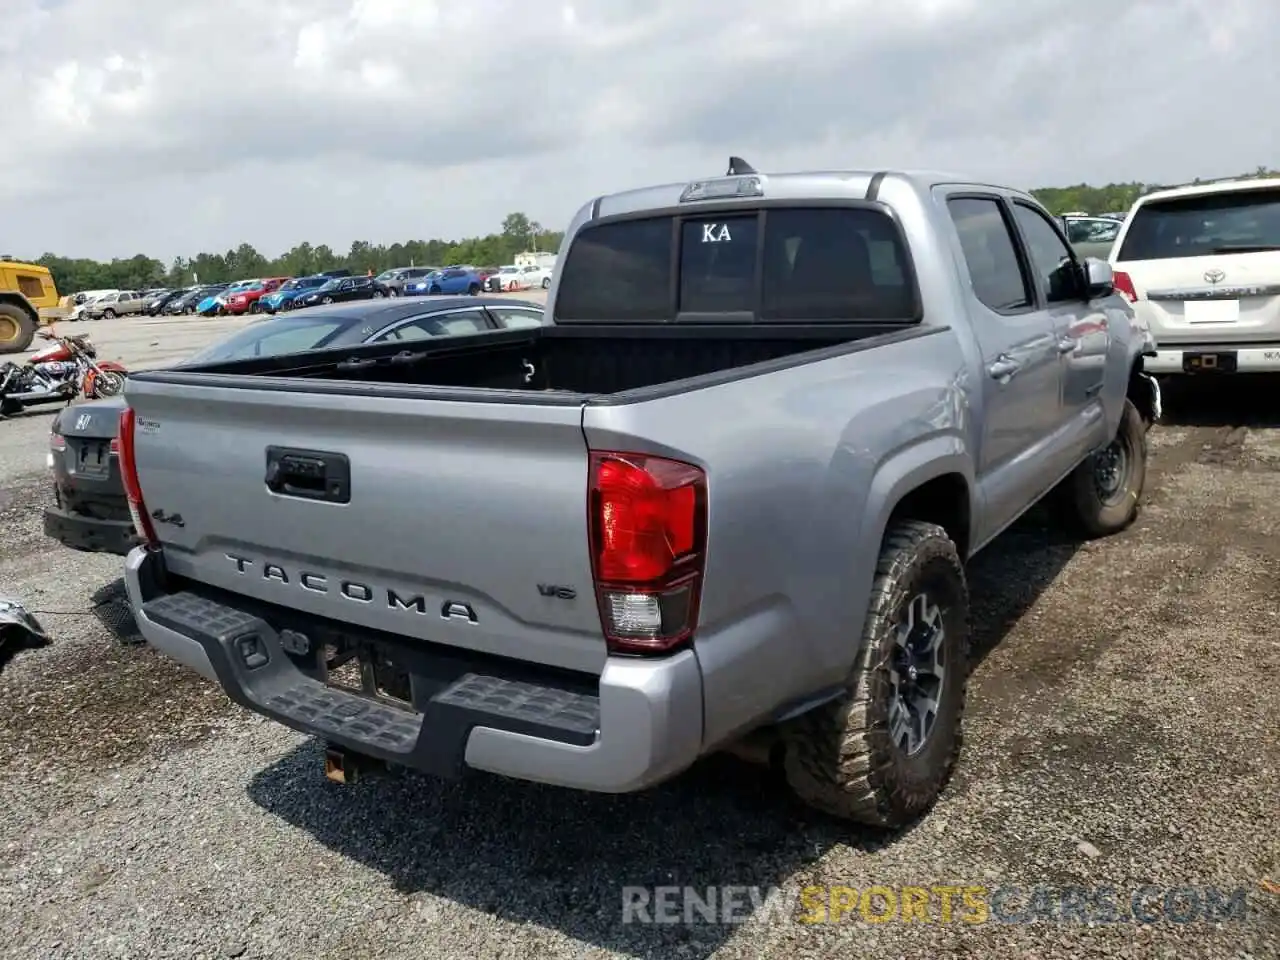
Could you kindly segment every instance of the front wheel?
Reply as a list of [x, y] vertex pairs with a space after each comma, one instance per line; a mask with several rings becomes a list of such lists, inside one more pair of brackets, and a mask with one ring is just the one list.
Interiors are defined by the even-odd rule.
[[428, 290], [428, 294], [439, 294], [442, 292], [442, 288], [438, 286], [431, 286]]
[[542, 289], [546, 290], [549, 289], [550, 283], [550, 278], [544, 278], [541, 283]]
[[256, 314], [260, 313], [262, 308], [260, 307], [259, 303], [255, 301], [250, 305], [249, 310], [249, 314]]
[[473, 282], [469, 286], [467, 291], [469, 295], [474, 296], [478, 295], [480, 291], [479, 285]]
[[124, 390], [126, 374], [117, 371], [103, 370], [94, 377], [90, 395], [92, 399], [102, 399], [117, 396]]
[[784, 768], [791, 789], [808, 805], [841, 818], [881, 827], [898, 828], [909, 824], [932, 806], [949, 779], [960, 750], [969, 661], [968, 596], [965, 576], [956, 546], [942, 527], [918, 521], [902, 521], [892, 526], [884, 537], [861, 638], [849, 637], [860, 645], [845, 692], [838, 699], [813, 709], [790, 723], [784, 733]]
[[389, 288], [387, 295], [390, 298], [395, 298], [399, 296], [395, 288]]
[[1147, 468], [1147, 427], [1135, 405], [1126, 398], [1119, 428], [1116, 435], [1107, 447], [1091, 455], [1071, 473], [1059, 488], [1059, 494], [1070, 524], [1089, 539], [1115, 534], [1129, 527], [1138, 516]]
[[114, 310], [108, 308], [103, 311], [102, 316], [105, 319], [113, 319], [117, 316]]
[[375, 290], [372, 295], [374, 299], [379, 299], [384, 298], [385, 294], [381, 291]]
[[321, 299], [321, 304], [331, 304], [335, 301], [331, 296], [326, 296]]

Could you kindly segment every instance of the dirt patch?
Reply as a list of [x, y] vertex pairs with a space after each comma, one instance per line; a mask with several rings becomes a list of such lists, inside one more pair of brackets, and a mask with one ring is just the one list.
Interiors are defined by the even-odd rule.
[[144, 646], [127, 647], [91, 641], [30, 651], [23, 655], [41, 661], [25, 663], [25, 673], [38, 672], [38, 683], [0, 675], [0, 755], [5, 758], [4, 766], [35, 772], [92, 772], [124, 763], [145, 753], [184, 746], [204, 738], [233, 707], [219, 688]]

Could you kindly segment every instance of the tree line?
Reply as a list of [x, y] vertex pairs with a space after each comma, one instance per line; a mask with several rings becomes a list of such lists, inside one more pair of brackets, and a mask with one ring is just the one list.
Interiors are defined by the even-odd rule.
[[322, 244], [301, 243], [280, 256], [271, 259], [246, 242], [224, 253], [201, 253], [191, 258], [177, 257], [168, 265], [145, 254], [104, 262], [86, 258], [65, 258], [49, 252], [33, 261], [48, 267], [61, 294], [96, 289], [139, 289], [231, 281], [247, 277], [301, 276], [344, 267], [358, 274], [408, 266], [440, 267], [453, 265], [498, 266], [511, 263], [517, 253], [530, 251], [557, 252], [564, 233], [547, 230], [518, 211], [505, 217], [500, 233], [456, 241], [420, 240], [384, 245], [355, 240], [344, 254]]
[[[315, 246], [305, 242], [271, 259], [246, 242], [225, 253], [203, 253], [191, 258], [176, 258], [168, 265], [144, 254], [108, 262], [46, 254], [34, 261], [50, 268], [60, 292], [67, 293], [90, 289], [135, 289], [161, 286], [176, 287], [198, 282], [229, 281], [251, 276], [301, 276], [329, 269], [347, 268], [356, 273], [379, 272], [393, 267], [458, 265], [495, 266], [511, 263], [517, 253], [532, 250], [557, 252], [564, 233], [547, 230], [518, 211], [505, 217], [499, 233], [453, 241], [437, 239], [384, 245], [355, 240], [344, 254], [323, 244]], [[1042, 188], [1031, 191], [1054, 215], [1078, 210], [1094, 214], [1127, 211], [1139, 196], [1164, 186], [1134, 182], [1094, 186], [1082, 183], [1074, 186]], [[1239, 177], [1280, 177], [1280, 171], [1261, 166]], [[1197, 178], [1193, 183], [1214, 182]]]

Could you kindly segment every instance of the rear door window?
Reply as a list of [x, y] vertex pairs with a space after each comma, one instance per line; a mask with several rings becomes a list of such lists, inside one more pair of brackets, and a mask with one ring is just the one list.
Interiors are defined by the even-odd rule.
[[[758, 319], [779, 322], [877, 320], [913, 320], [919, 317], [915, 284], [906, 249], [896, 225], [886, 213], [874, 207], [774, 207], [748, 213], [690, 214], [679, 218], [657, 217], [615, 222], [584, 229], [571, 245], [562, 273], [555, 309], [558, 320], [673, 320], [679, 315], [751, 314]], [[678, 258], [673, 258], [672, 241], [679, 243]]]
[[962, 248], [974, 294], [981, 303], [1000, 314], [1028, 309], [1033, 305], [1032, 292], [1023, 273], [1009, 225], [1005, 220], [999, 199], [984, 197], [955, 197], [946, 202]]
[[1132, 215], [1117, 258], [1121, 261], [1155, 260], [1274, 250], [1280, 250], [1280, 183], [1274, 188], [1251, 189], [1224, 193], [1214, 193], [1151, 201], [1139, 205]]

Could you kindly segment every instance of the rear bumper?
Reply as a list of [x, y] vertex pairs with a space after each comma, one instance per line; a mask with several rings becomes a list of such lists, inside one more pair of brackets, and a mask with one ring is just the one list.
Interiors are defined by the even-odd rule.
[[[307, 635], [282, 624], [288, 612], [242, 609], [235, 598], [199, 591], [166, 592], [162, 555], [139, 547], [127, 556], [125, 581], [142, 637], [154, 648], [221, 685], [230, 698], [248, 709], [351, 750], [444, 777], [456, 777], [468, 768], [571, 788], [610, 793], [630, 792], [661, 782], [691, 765], [700, 753], [703, 729], [702, 676], [692, 650], [659, 660], [610, 658], [597, 683], [534, 670], [532, 665], [472, 655], [425, 642], [372, 639], [368, 643], [405, 666], [412, 691], [412, 709], [331, 687], [317, 677], [319, 660]], [[333, 620], [307, 627], [311, 631], [351, 629]]]
[[128, 554], [138, 543], [131, 522], [96, 519], [54, 508], [47, 508], [44, 513], [44, 531], [46, 535], [76, 550], [123, 555]]
[[1158, 348], [1156, 356], [1144, 358], [1144, 371], [1153, 374], [1177, 374], [1194, 371], [1188, 370], [1187, 365], [1190, 359], [1197, 355], [1213, 354], [1234, 357], [1234, 364], [1203, 368], [1205, 373], [1220, 372], [1252, 373], [1257, 372], [1280, 372], [1280, 344], [1257, 345], [1229, 343], [1215, 344], [1198, 343]]

